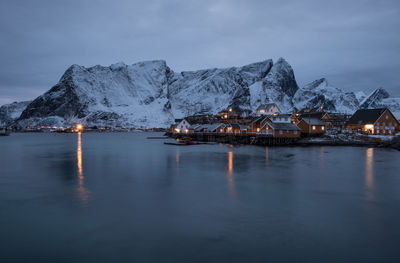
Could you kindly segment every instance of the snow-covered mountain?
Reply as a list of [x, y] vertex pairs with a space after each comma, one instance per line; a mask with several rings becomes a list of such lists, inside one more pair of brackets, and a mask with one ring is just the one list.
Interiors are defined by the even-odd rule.
[[359, 108], [363, 109], [374, 108], [389, 108], [395, 116], [399, 119], [400, 119], [400, 98], [391, 98], [389, 93], [384, 89], [383, 88], [379, 88], [375, 90], [374, 90], [371, 94], [363, 99], [360, 103], [360, 104]]
[[21, 102], [14, 102], [10, 104], [6, 104], [0, 107], [0, 127], [7, 126], [9, 125], [18, 118], [19, 118], [24, 109], [33, 101], [23, 101]]
[[[283, 108], [289, 102], [287, 109], [292, 109], [290, 97], [295, 93], [298, 88], [292, 68], [284, 59], [279, 59], [275, 65], [271, 59], [241, 67], [234, 67], [223, 69], [210, 69], [187, 72], [175, 73], [167, 66], [165, 61], [154, 61], [142, 62], [131, 65], [120, 63], [106, 67], [98, 66], [87, 68], [76, 65], [71, 66], [64, 74], [56, 85], [47, 92], [33, 101], [23, 112], [18, 120], [18, 124], [24, 127], [30, 126], [55, 125], [70, 125], [79, 121], [90, 125], [136, 127], [166, 127], [176, 118], [194, 114], [209, 113], [215, 114], [231, 105], [235, 105], [250, 109], [257, 107], [259, 102], [272, 101], [283, 98], [280, 102]], [[255, 93], [249, 86], [260, 82], [263, 88]]]
[[0, 112], [0, 121], [9, 123], [16, 119], [14, 124], [24, 127], [45, 126], [69, 126], [79, 122], [92, 126], [155, 127], [166, 127], [178, 118], [188, 115], [209, 113], [214, 114], [231, 106], [237, 106], [254, 111], [261, 103], [275, 102], [284, 113], [307, 108], [339, 112], [352, 113], [361, 106], [366, 108], [386, 105], [400, 112], [400, 99], [394, 99], [385, 94], [385, 90], [380, 90], [368, 96], [362, 93], [346, 92], [330, 85], [326, 79], [319, 79], [301, 88], [298, 87], [292, 67], [281, 57], [275, 64], [271, 59], [239, 67], [235, 67], [220, 69], [216, 68], [195, 71], [173, 72], [163, 60], [141, 62], [130, 65], [119, 63], [106, 67], [102, 66], [86, 67], [75, 65], [68, 68], [56, 85], [30, 103], [21, 104], [19, 111], [15, 110], [12, 117]]
[[299, 110], [306, 108], [315, 110], [318, 109], [322, 109], [326, 111], [344, 113], [352, 113], [359, 108], [359, 102], [356, 96], [353, 92], [346, 92], [341, 89], [334, 87], [330, 86], [325, 78], [322, 78], [311, 83], [298, 90], [294, 96], [293, 99], [294, 106]]

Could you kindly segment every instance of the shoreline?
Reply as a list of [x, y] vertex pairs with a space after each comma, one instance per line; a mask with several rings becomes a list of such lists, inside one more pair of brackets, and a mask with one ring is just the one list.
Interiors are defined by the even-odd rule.
[[223, 135], [211, 134], [213, 135], [205, 134], [181, 134], [165, 133], [165, 136], [174, 139], [179, 139], [185, 137], [191, 137], [194, 141], [207, 142], [212, 142], [236, 145], [247, 145], [270, 146], [304, 147], [321, 146], [333, 146], [331, 147], [339, 146], [362, 147], [387, 148], [400, 151], [400, 138], [395, 138], [391, 140], [374, 141], [375, 138], [365, 138], [363, 137], [354, 139], [349, 137], [347, 141], [334, 139], [330, 137], [307, 137], [294, 140], [292, 139], [279, 139], [258, 137], [256, 141], [249, 141], [256, 136], [252, 135]]

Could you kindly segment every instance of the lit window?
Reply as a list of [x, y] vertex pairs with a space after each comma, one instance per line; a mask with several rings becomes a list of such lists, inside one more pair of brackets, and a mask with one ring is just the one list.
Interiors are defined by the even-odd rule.
[[320, 128], [323, 130], [325, 130], [325, 127], [323, 126]]
[[260, 128], [257, 128], [257, 132], [260, 132]]
[[312, 130], [316, 130], [316, 126], [312, 126]]

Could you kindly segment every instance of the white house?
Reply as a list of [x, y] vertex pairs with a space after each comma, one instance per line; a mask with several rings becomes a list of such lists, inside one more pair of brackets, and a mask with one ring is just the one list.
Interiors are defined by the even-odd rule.
[[186, 119], [182, 119], [181, 121], [176, 124], [175, 132], [180, 133], [189, 133], [189, 130], [191, 126], [191, 122], [190, 124]]
[[257, 116], [268, 115], [280, 114], [280, 110], [278, 106], [274, 103], [270, 103], [266, 104], [263, 104], [258, 107], [256, 111]]

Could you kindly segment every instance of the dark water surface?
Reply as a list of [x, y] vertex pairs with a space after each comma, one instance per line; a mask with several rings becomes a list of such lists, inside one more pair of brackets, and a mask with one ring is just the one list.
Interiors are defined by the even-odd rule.
[[145, 133], [86, 133], [81, 135], [75, 134], [13, 134], [9, 137], [0, 138], [0, 262], [277, 262], [400, 262], [400, 152], [394, 150], [350, 147], [269, 148], [252, 146], [232, 147], [225, 145], [202, 145], [183, 147], [163, 145], [161, 140], [146, 140], [147, 136], [160, 135]]

